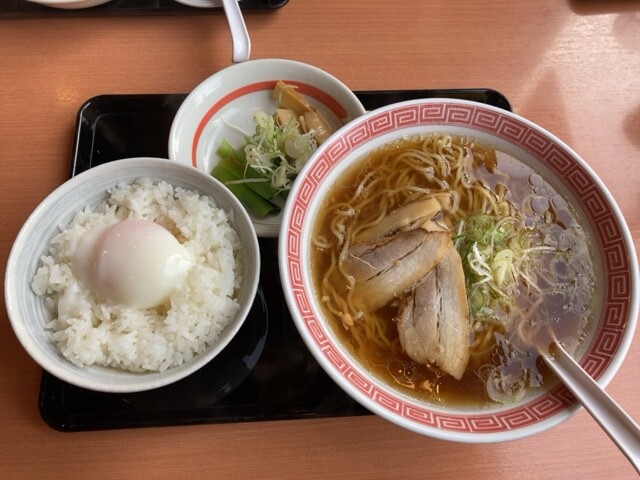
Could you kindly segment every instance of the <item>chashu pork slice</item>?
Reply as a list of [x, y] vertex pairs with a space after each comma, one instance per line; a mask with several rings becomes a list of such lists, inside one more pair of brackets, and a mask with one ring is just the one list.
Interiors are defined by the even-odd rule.
[[353, 246], [343, 263], [344, 270], [354, 278], [352, 298], [355, 304], [364, 311], [374, 311], [388, 304], [423, 279], [442, 259], [451, 243], [451, 234], [447, 231], [431, 232], [423, 228], [419, 227], [408, 231], [400, 232], [376, 242]]
[[435, 364], [458, 380], [462, 377], [470, 357], [469, 334], [470, 336], [469, 313], [466, 295], [464, 275], [461, 259], [453, 244], [450, 244], [442, 260], [432, 272], [414, 289], [412, 293], [401, 305], [397, 325], [401, 345], [409, 357], [421, 364]]
[[451, 195], [447, 193], [437, 193], [405, 205], [387, 215], [379, 222], [362, 230], [357, 234], [355, 239], [357, 243], [368, 243], [392, 234], [401, 229], [405, 229], [412, 224], [428, 221], [432, 219], [444, 209], [445, 211], [451, 209]]

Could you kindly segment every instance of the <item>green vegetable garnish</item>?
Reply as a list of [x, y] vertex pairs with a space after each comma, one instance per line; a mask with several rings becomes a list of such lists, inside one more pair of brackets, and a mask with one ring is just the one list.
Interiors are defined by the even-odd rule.
[[277, 188], [273, 187], [267, 177], [249, 166], [246, 161], [244, 154], [235, 149], [224, 139], [217, 151], [217, 153], [221, 160], [220, 163], [224, 165], [228, 170], [232, 171], [237, 178], [235, 183], [241, 183], [246, 185], [262, 197], [268, 200], [274, 199], [280, 192]]
[[[304, 97], [297, 92], [295, 87], [278, 81], [272, 95], [277, 99], [279, 107], [273, 116], [259, 109], [254, 115], [255, 132], [245, 136], [244, 145], [239, 149], [234, 148], [224, 139], [217, 152], [221, 160], [211, 173], [215, 177], [236, 192], [242, 192], [241, 202], [256, 216], [262, 216], [279, 211], [277, 205], [279, 199], [283, 203], [296, 177], [319, 143], [331, 133], [329, 125], [319, 112], [308, 104]], [[247, 190], [251, 191], [260, 196], [266, 202], [259, 202]], [[270, 211], [266, 205], [272, 205]]]
[[221, 162], [212, 170], [212, 175], [228, 187], [231, 191], [256, 218], [263, 218], [270, 214], [276, 213], [280, 210], [279, 207], [268, 201], [253, 190], [245, 183], [237, 183], [243, 177], [230, 169], [225, 163]]
[[254, 135], [247, 139], [244, 149], [247, 165], [268, 178], [272, 186], [280, 191], [288, 191], [291, 187], [296, 176], [317, 146], [312, 132], [301, 134], [298, 129], [298, 124], [293, 116], [286, 124], [281, 126], [276, 123], [274, 118], [262, 111], [257, 111], [254, 117], [256, 127]]
[[463, 218], [457, 225], [454, 239], [455, 245], [462, 258], [471, 312], [476, 316], [492, 322], [498, 322], [504, 317], [503, 312], [508, 312], [512, 305], [512, 291], [521, 275], [521, 269], [528, 269], [527, 265], [522, 262], [516, 264], [515, 259], [522, 259], [528, 231], [522, 227], [519, 218], [509, 217], [500, 219], [484, 214], [474, 214]]

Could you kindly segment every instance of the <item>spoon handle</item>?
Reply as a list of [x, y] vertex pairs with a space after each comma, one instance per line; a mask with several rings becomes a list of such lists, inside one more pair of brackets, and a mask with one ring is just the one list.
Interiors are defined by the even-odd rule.
[[640, 473], [640, 429], [637, 424], [597, 383], [590, 375], [586, 373], [574, 359], [566, 351], [559, 343], [554, 342], [550, 349], [552, 354], [543, 356], [547, 364], [581, 403], [630, 461], [636, 470]]
[[242, 12], [238, 4], [238, 0], [223, 0], [223, 7], [230, 29], [232, 40], [232, 63], [239, 63], [248, 61], [250, 55], [251, 43]]

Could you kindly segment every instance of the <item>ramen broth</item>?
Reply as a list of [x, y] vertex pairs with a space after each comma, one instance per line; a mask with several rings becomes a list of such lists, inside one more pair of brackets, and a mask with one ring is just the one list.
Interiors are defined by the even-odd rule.
[[[536, 345], [544, 349], [555, 336], [570, 353], [575, 353], [585, 341], [594, 308], [594, 269], [587, 237], [573, 208], [540, 174], [509, 154], [476, 143], [470, 138], [437, 134], [392, 142], [362, 159], [341, 176], [323, 201], [314, 228], [314, 244], [311, 249], [311, 270], [317, 298], [336, 335], [366, 370], [400, 391], [433, 404], [481, 407], [519, 401], [537, 389], [555, 384], [556, 379], [539, 357]], [[402, 296], [376, 311], [360, 311], [348, 302], [348, 292], [352, 287], [339, 265], [345, 242], [352, 241], [359, 224], [380, 216], [378, 208], [390, 212], [422, 195], [453, 191], [454, 207], [443, 213], [443, 221], [451, 231], [452, 241], [463, 260], [470, 326], [470, 357], [462, 378], [457, 380], [432, 363], [421, 364], [411, 359], [403, 350], [398, 337], [398, 311]], [[513, 280], [499, 285], [476, 277], [471, 256], [489, 248], [496, 250], [503, 237], [509, 237], [510, 265], [506, 275], [513, 275]], [[474, 238], [484, 230], [492, 232], [484, 247]]]

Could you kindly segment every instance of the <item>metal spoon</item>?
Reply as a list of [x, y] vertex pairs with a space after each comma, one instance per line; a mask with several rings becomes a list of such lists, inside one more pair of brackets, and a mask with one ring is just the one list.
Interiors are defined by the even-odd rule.
[[564, 384], [580, 402], [629, 460], [640, 474], [640, 429], [637, 424], [604, 390], [590, 375], [586, 373], [564, 348], [556, 340], [549, 345], [549, 352], [540, 351], [547, 364]]
[[239, 63], [247, 61], [250, 56], [251, 43], [244, 19], [237, 0], [222, 0], [224, 10], [228, 21], [232, 39], [232, 59], [233, 63]]

